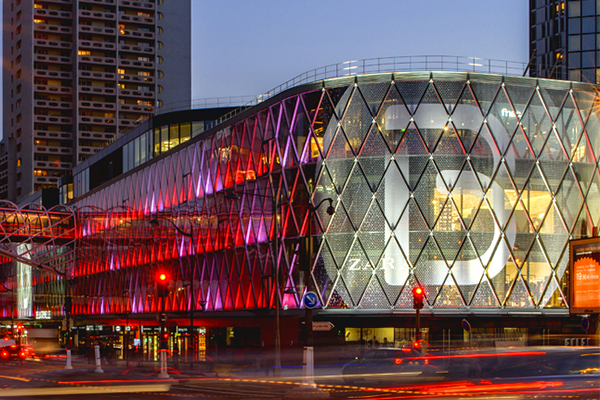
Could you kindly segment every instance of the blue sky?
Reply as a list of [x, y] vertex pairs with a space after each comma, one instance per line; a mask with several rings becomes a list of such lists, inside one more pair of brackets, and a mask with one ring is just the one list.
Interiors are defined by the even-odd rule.
[[322, 66], [358, 59], [412, 55], [443, 55], [476, 57], [508, 61], [528, 62], [528, 0], [353, 0], [192, 0], [193, 30], [193, 99], [225, 96], [256, 95], [267, 91], [302, 73]]
[[442, 55], [476, 57], [498, 60], [528, 62], [528, 0], [286, 0], [192, 0], [192, 99], [237, 96], [254, 96], [265, 92], [304, 72], [326, 65], [369, 58], [416, 55]]

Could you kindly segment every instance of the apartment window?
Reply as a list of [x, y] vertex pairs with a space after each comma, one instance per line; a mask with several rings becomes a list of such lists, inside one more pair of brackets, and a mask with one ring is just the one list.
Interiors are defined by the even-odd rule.
[[141, 100], [137, 100], [137, 104], [140, 105], [147, 106], [151, 106], [152, 104], [152, 102], [150, 101]]
[[141, 76], [151, 76], [150, 72], [146, 71], [138, 71], [138, 75]]
[[89, 51], [83, 50], [79, 50], [78, 53], [78, 55], [91, 55], [91, 52]]
[[37, 24], [44, 24], [45, 22], [45, 20], [41, 19], [34, 19], [34, 23]]

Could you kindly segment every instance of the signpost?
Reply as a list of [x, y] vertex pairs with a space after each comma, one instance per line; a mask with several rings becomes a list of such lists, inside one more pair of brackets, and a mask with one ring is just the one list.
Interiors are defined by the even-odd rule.
[[335, 325], [329, 321], [322, 321], [314, 322], [313, 320], [313, 331], [329, 331], [334, 328]]
[[304, 296], [304, 303], [305, 307], [309, 309], [313, 309], [318, 306], [319, 302], [318, 296], [315, 292], [309, 291]]

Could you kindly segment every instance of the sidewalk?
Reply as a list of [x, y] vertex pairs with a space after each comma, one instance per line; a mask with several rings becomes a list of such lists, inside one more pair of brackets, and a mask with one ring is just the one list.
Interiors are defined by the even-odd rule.
[[[160, 366], [159, 362], [147, 361], [129, 361], [129, 365], [122, 359], [108, 365], [101, 365], [102, 373], [96, 371], [96, 365], [88, 363], [87, 360], [75, 357], [72, 361], [72, 369], [65, 369], [66, 359], [40, 361], [44, 364], [52, 367], [41, 374], [79, 381], [90, 380], [116, 380], [159, 379]], [[190, 363], [178, 363], [167, 361], [167, 372], [173, 380], [182, 380], [200, 378], [254, 378], [258, 379], [275, 378], [275, 370], [273, 366], [263, 366], [252, 364], [217, 363], [211, 368], [207, 365], [194, 364], [194, 369], [190, 369]], [[302, 364], [298, 365], [286, 365], [281, 367], [278, 378], [296, 380], [302, 379], [303, 371]], [[342, 364], [315, 365], [314, 371], [316, 379], [322, 375], [335, 375], [340, 373]]]

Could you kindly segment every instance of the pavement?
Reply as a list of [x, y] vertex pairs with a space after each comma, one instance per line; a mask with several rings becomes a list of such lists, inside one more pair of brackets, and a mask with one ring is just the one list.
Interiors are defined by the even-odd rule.
[[[144, 361], [131, 361], [127, 363], [123, 360], [118, 360], [110, 364], [100, 366], [102, 372], [98, 372], [96, 365], [90, 363], [85, 359], [74, 357], [71, 363], [72, 369], [65, 369], [66, 359], [36, 361], [30, 360], [26, 361], [25, 366], [39, 364], [48, 368], [40, 368], [40, 374], [54, 377], [61, 380], [85, 381], [110, 380], [162, 380], [158, 376], [160, 372], [160, 362]], [[167, 372], [172, 380], [176, 381], [201, 378], [254, 378], [258, 379], [275, 378], [274, 367], [255, 364], [232, 363], [196, 364], [192, 370], [189, 363], [178, 363], [167, 361]], [[279, 378], [294, 381], [302, 380], [303, 370], [302, 365], [285, 365], [280, 368]], [[338, 375], [341, 371], [341, 364], [328, 364], [315, 366], [315, 377], [326, 375]]]

